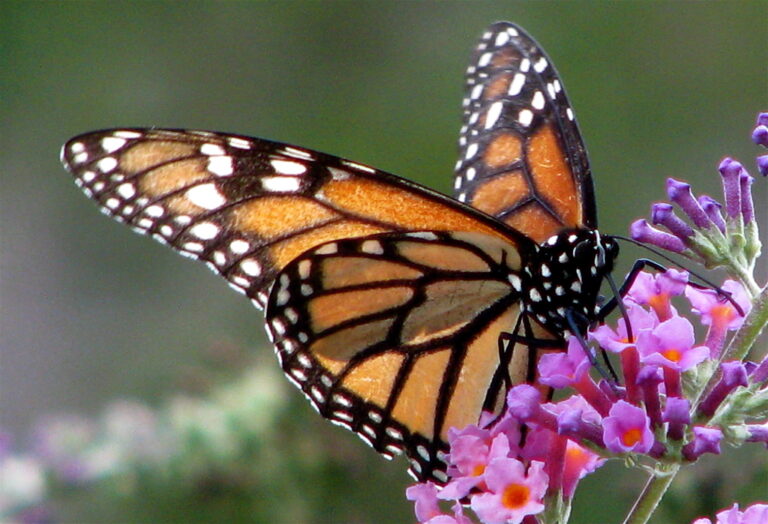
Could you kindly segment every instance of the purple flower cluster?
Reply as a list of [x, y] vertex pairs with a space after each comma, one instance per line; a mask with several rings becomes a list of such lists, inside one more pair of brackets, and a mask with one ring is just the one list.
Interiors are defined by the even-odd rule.
[[[520, 384], [508, 391], [506, 412], [499, 419], [486, 415], [479, 425], [449, 432], [449, 481], [441, 491], [431, 482], [410, 487], [406, 495], [415, 502], [418, 521], [438, 524], [470, 522], [459, 502], [466, 501], [482, 523], [519, 522], [544, 510], [548, 496], [571, 500], [579, 480], [600, 467], [606, 458], [635, 454], [691, 462], [704, 453], [719, 453], [724, 429], [707, 423], [733, 390], [761, 378], [758, 368], [768, 374], [768, 364], [749, 365], [739, 362], [724, 362], [720, 367], [720, 380], [698, 404], [685, 396], [686, 379], [705, 363], [714, 366], [722, 352], [727, 331], [739, 328], [744, 318], [737, 308], [746, 314], [750, 308], [749, 296], [736, 281], [727, 281], [722, 288], [731, 294], [732, 303], [714, 291], [689, 286], [686, 272], [671, 270], [658, 275], [640, 273], [624, 301], [628, 319], [619, 319], [615, 328], [604, 324], [588, 334], [590, 339], [606, 351], [618, 355], [624, 381], [621, 387], [592, 379], [590, 361], [576, 336], [571, 338], [566, 352], [542, 355], [538, 363], [539, 384], [556, 389], [571, 388], [577, 393], [560, 402], [543, 402], [543, 388]], [[708, 329], [704, 344], [697, 344], [692, 323], [678, 313], [672, 299], [685, 296], [690, 309]], [[751, 440], [765, 442], [768, 425], [751, 425], [749, 432]], [[444, 515], [437, 503], [441, 501], [454, 501], [453, 515]], [[629, 340], [626, 320], [630, 323], [634, 338]]]
[[[689, 184], [671, 178], [667, 179], [667, 192], [671, 203], [654, 203], [651, 209], [651, 226], [645, 218], [635, 221], [630, 228], [632, 236], [635, 240], [686, 256], [709, 267], [724, 266], [743, 278], [754, 292], [756, 286], [745, 276], [750, 274], [760, 250], [751, 186], [754, 181], [742, 164], [727, 156], [720, 164], [719, 169], [722, 180], [725, 205], [706, 195], [695, 197]], [[768, 148], [768, 113], [760, 113], [752, 137], [755, 143]], [[757, 157], [757, 168], [762, 175], [768, 175], [768, 154]], [[684, 220], [674, 212], [674, 203], [688, 220]]]
[[[718, 513], [716, 519], [715, 524], [765, 524], [768, 520], [768, 504], [758, 503], [751, 505], [742, 512], [739, 507], [735, 502], [733, 506]], [[709, 518], [701, 518], [694, 521], [692, 524], [714, 524]]]

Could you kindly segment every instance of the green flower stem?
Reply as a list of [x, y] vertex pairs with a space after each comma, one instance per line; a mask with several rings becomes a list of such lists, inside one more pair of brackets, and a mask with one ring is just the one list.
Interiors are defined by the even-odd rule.
[[[759, 294], [753, 303], [752, 309], [745, 322], [724, 353], [723, 360], [727, 361], [732, 360], [742, 360], [745, 358], [768, 323], [768, 285]], [[762, 354], [757, 357], [764, 357], [767, 355]]]
[[657, 473], [651, 476], [638, 499], [627, 517], [624, 521], [624, 524], [643, 524], [647, 523], [680, 469], [680, 464], [672, 464], [674, 465], [662, 466], [657, 469]]

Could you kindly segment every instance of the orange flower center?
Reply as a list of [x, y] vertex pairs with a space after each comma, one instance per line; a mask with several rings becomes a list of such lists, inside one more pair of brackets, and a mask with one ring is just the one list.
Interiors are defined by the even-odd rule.
[[717, 305], [712, 308], [710, 312], [712, 316], [721, 322], [729, 322], [734, 316], [734, 310], [728, 305]]
[[522, 507], [529, 501], [530, 495], [530, 489], [526, 486], [522, 484], [511, 484], [505, 488], [501, 498], [501, 502], [506, 508], [515, 509]]
[[483, 474], [485, 469], [485, 464], [480, 463], [476, 465], [475, 465], [473, 469], [472, 470], [472, 476], [479, 476]]
[[625, 446], [631, 447], [641, 440], [642, 434], [641, 430], [638, 428], [631, 428], [625, 432], [622, 436], [622, 441]]
[[651, 296], [648, 300], [649, 305], [655, 310], [659, 311], [663, 311], [666, 307], [669, 301], [669, 296], [665, 293], [660, 293]]
[[680, 351], [674, 348], [663, 350], [662, 354], [664, 357], [673, 362], [679, 362], [682, 355]]

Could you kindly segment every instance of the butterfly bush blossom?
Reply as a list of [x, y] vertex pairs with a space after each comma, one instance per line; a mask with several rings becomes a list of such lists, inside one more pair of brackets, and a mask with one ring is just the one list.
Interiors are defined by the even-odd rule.
[[[652, 206], [652, 225], [642, 219], [631, 225], [634, 239], [682, 255], [708, 267], [724, 267], [729, 276], [718, 290], [692, 283], [687, 272], [672, 269], [656, 274], [640, 272], [623, 300], [625, 315], [613, 325], [601, 325], [587, 334], [592, 345], [618, 358], [622, 378], [618, 385], [591, 378], [593, 366], [579, 339], [571, 337], [566, 352], [543, 355], [538, 362], [539, 382], [555, 390], [570, 390], [575, 394], [558, 402], [547, 402], [544, 390], [525, 383], [508, 392], [506, 410], [498, 420], [487, 414], [477, 426], [449, 430], [449, 480], [442, 490], [430, 482], [409, 487], [407, 497], [415, 502], [417, 519], [424, 524], [471, 523], [461, 508], [465, 502], [482, 523], [566, 522], [578, 481], [599, 468], [607, 459], [622, 458], [651, 472], [651, 482], [666, 482], [657, 497], [647, 488], [633, 510], [634, 522], [646, 522], [680, 465], [695, 463], [704, 454], [720, 454], [723, 444], [740, 445], [748, 441], [768, 447], [768, 359], [765, 351], [755, 350], [754, 361], [745, 359], [768, 319], [768, 292], [756, 282], [753, 271], [761, 249], [750, 187], [753, 180], [741, 163], [727, 157], [721, 164], [725, 206], [708, 196], [694, 197], [689, 185], [671, 178], [667, 182], [668, 195], [688, 219], [679, 218], [671, 204], [659, 203]], [[735, 506], [718, 513], [716, 523], [750, 524], [767, 521], [767, 505], [755, 504], [742, 512]], [[752, 139], [768, 148], [768, 113], [760, 114]], [[758, 158], [758, 171], [768, 175], [768, 154]], [[441, 500], [453, 504], [451, 513], [441, 511]], [[712, 523], [704, 517], [694, 524]]]

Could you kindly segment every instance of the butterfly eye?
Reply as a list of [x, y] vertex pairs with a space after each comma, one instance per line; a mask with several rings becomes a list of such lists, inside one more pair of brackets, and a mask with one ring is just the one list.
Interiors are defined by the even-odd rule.
[[593, 251], [594, 247], [592, 243], [587, 240], [583, 240], [578, 243], [574, 248], [573, 253], [574, 258], [577, 263], [582, 262], [587, 262], [593, 260]]

